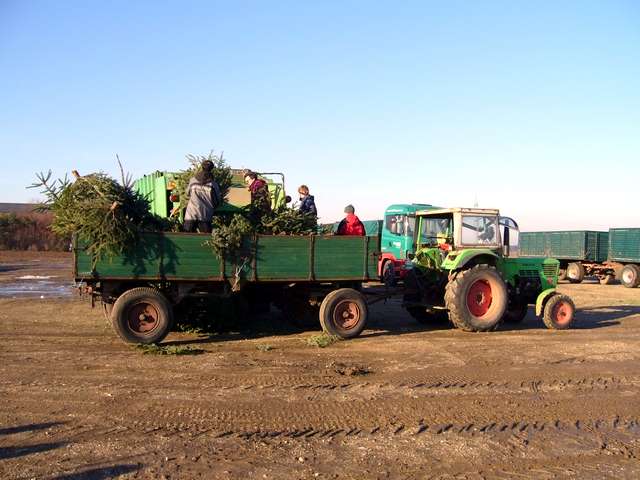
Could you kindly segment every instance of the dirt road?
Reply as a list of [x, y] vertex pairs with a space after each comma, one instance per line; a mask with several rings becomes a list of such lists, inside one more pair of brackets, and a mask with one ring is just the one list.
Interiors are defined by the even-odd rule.
[[149, 356], [117, 339], [98, 310], [77, 299], [0, 298], [0, 478], [199, 478], [343, 478], [640, 478], [640, 289], [587, 284], [562, 286], [579, 308], [576, 329], [562, 332], [547, 331], [531, 312], [522, 325], [486, 334], [465, 333], [440, 326], [428, 329], [413, 322], [395, 302], [373, 307], [371, 327], [358, 339], [336, 343], [323, 349], [308, 345], [304, 340], [318, 332], [299, 332], [281, 322], [277, 312], [264, 316], [244, 331], [210, 337], [173, 333], [166, 342], [201, 349], [203, 354], [191, 356]]

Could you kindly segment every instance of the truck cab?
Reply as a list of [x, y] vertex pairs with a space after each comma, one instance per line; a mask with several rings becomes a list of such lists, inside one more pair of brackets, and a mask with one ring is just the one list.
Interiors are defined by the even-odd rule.
[[436, 208], [429, 204], [414, 204], [392, 204], [386, 208], [381, 231], [381, 254], [378, 269], [379, 276], [388, 284], [393, 284], [404, 277], [406, 259], [415, 254], [415, 240], [416, 212], [420, 210], [427, 210]]

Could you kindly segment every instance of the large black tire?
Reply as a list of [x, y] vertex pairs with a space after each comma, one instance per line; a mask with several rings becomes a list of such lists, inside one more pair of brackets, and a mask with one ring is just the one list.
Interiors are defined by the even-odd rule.
[[342, 288], [331, 292], [326, 296], [321, 304], [319, 314], [320, 322], [324, 331], [329, 334], [337, 336], [344, 339], [353, 338], [359, 335], [365, 327], [368, 315], [368, 308], [364, 296], [359, 292], [353, 289], [347, 288]]
[[508, 301], [506, 285], [495, 268], [487, 265], [478, 265], [468, 270], [460, 272], [447, 284], [445, 294], [445, 303], [449, 311], [449, 318], [457, 328], [467, 331], [489, 331], [497, 328], [503, 317], [507, 307]]
[[575, 262], [568, 264], [566, 271], [566, 276], [570, 283], [576, 284], [581, 283], [584, 279], [585, 275], [585, 271], [584, 266], [580, 263]]
[[640, 267], [634, 264], [625, 265], [620, 274], [620, 280], [623, 285], [628, 288], [636, 288], [640, 283]]
[[504, 322], [513, 324], [522, 322], [526, 316], [528, 312], [528, 305], [525, 301], [518, 299], [510, 299], [509, 304], [505, 312], [503, 319]]
[[111, 319], [112, 325], [117, 334], [126, 342], [144, 344], [158, 343], [164, 339], [171, 329], [173, 322], [173, 310], [165, 296], [157, 290], [152, 288], [141, 287], [128, 290], [119, 297], [114, 304], [111, 313]]
[[545, 303], [543, 313], [543, 323], [550, 329], [560, 330], [569, 328], [573, 322], [575, 311], [575, 306], [571, 298], [566, 295], [561, 294], [557, 294], [550, 297]]
[[382, 273], [382, 277], [381, 279], [385, 286], [391, 288], [397, 286], [397, 280], [395, 274], [394, 264], [390, 259], [383, 264]]

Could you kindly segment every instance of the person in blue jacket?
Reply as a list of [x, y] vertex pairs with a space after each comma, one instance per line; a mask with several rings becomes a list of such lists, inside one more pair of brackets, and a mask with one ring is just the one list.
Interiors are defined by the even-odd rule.
[[309, 194], [309, 188], [305, 185], [301, 185], [298, 189], [299, 196], [300, 202], [299, 210], [303, 213], [307, 214], [311, 214], [317, 217], [317, 210], [314, 199], [314, 196]]

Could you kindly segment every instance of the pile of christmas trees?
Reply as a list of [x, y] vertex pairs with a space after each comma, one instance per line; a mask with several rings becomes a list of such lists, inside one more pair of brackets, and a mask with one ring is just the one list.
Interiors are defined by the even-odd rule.
[[[38, 181], [31, 186], [41, 188], [46, 199], [41, 208], [53, 212], [54, 218], [51, 227], [54, 232], [65, 237], [76, 235], [96, 262], [103, 258], [122, 254], [134, 249], [143, 231], [175, 231], [180, 229], [179, 223], [151, 215], [148, 201], [134, 189], [130, 177], [125, 175], [121, 165], [122, 178], [120, 182], [103, 173], [94, 173], [82, 176], [75, 170], [73, 182], [67, 178], [52, 180], [51, 173], [37, 175]], [[255, 234], [292, 235], [309, 235], [317, 232], [317, 218], [313, 215], [306, 215], [296, 209], [284, 206], [270, 212], [258, 214], [249, 206], [242, 211], [231, 216], [214, 217], [212, 235], [208, 243], [216, 253], [222, 256], [237, 256], [242, 246], [242, 237]], [[231, 170], [222, 157], [211, 153], [207, 156], [186, 156], [190, 167], [176, 175], [176, 182], [182, 209], [186, 207], [188, 196], [186, 191], [189, 181], [205, 159], [214, 163], [213, 178], [219, 184], [223, 199], [227, 196], [232, 180]]]

